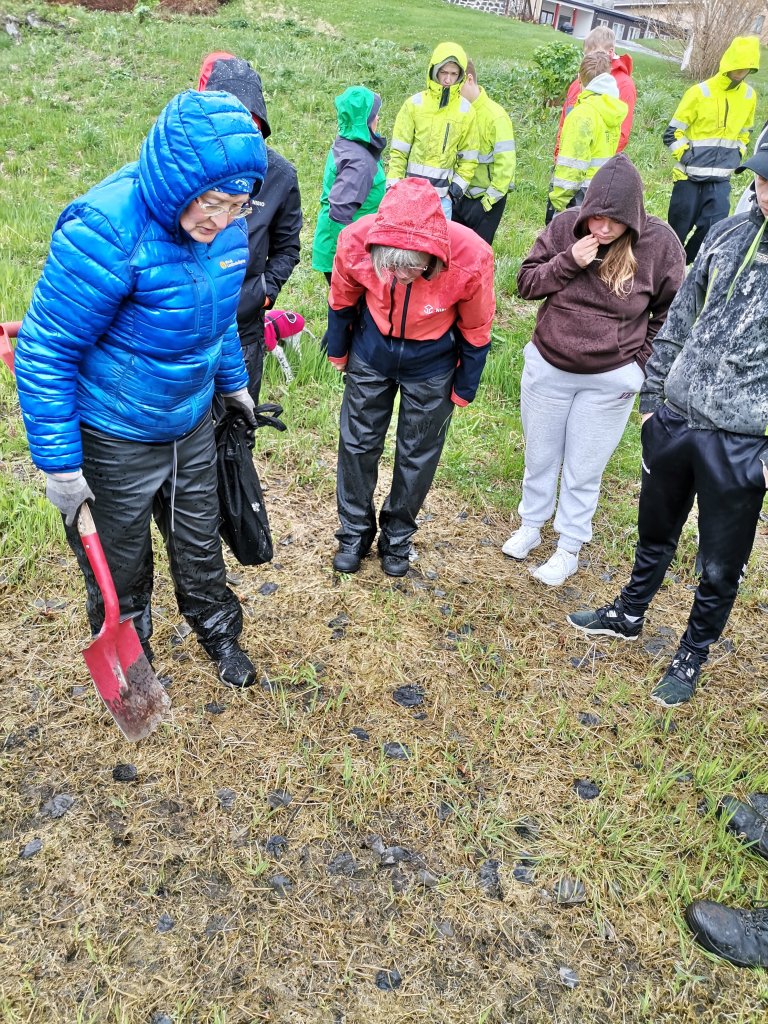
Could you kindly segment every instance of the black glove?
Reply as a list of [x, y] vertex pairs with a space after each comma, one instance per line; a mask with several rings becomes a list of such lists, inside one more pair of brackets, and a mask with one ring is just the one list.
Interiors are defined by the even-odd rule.
[[460, 186], [456, 182], [451, 182], [448, 189], [448, 195], [454, 205], [457, 202], [463, 197], [464, 193]]
[[87, 483], [81, 469], [74, 472], [65, 474], [46, 474], [46, 495], [49, 501], [56, 506], [65, 517], [65, 525], [73, 526], [78, 510], [86, 500], [95, 501], [95, 497]]

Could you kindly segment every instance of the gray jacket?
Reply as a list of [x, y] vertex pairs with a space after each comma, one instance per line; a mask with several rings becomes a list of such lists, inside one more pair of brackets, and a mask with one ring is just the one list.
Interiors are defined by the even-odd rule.
[[670, 307], [665, 324], [655, 338], [640, 397], [640, 413], [653, 412], [665, 403], [685, 417], [692, 428], [722, 430], [732, 433], [761, 436], [768, 432], [768, 226], [756, 247], [757, 235], [766, 221], [756, 207], [751, 212], [723, 220], [711, 229], [688, 275]]

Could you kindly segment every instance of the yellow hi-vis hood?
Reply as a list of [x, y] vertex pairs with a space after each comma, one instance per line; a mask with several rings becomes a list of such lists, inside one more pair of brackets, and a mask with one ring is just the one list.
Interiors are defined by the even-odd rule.
[[760, 65], [760, 41], [758, 36], [743, 36], [735, 38], [728, 47], [720, 60], [719, 69], [719, 74], [727, 74], [728, 72], [747, 68], [757, 71]]
[[452, 92], [458, 93], [465, 77], [468, 59], [465, 51], [458, 43], [446, 42], [438, 44], [431, 57], [427, 75], [427, 88], [439, 97], [443, 89], [433, 77], [436, 68], [450, 60], [455, 61], [461, 69], [461, 73], [457, 82], [454, 86], [450, 87]]

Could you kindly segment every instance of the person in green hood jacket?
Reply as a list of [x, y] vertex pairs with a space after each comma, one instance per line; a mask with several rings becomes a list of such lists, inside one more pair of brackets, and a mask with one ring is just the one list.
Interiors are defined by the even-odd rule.
[[338, 134], [328, 155], [324, 172], [319, 215], [313, 243], [312, 268], [324, 273], [329, 283], [339, 235], [342, 228], [363, 216], [376, 212], [385, 191], [385, 172], [380, 158], [388, 140], [376, 132], [382, 97], [363, 86], [354, 86], [347, 89], [335, 99], [338, 122]]
[[689, 88], [685, 93], [664, 133], [663, 141], [676, 160], [672, 173], [674, 182], [667, 220], [685, 247], [688, 264], [693, 262], [710, 228], [728, 216], [730, 204], [730, 176], [745, 157], [754, 120], [757, 99], [755, 90], [744, 81], [749, 74], [759, 69], [760, 47], [757, 35], [734, 38], [721, 59], [718, 74]]
[[561, 135], [560, 146], [554, 170], [546, 216], [547, 225], [556, 213], [582, 204], [590, 181], [600, 167], [616, 154], [620, 138], [621, 126], [628, 112], [628, 105], [620, 99], [617, 83], [610, 73], [610, 56], [602, 51], [595, 51], [585, 55], [579, 68], [579, 77], [583, 87], [574, 107], [565, 119]]
[[436, 188], [446, 218], [451, 219], [453, 207], [467, 192], [478, 164], [480, 140], [475, 111], [471, 102], [463, 96], [461, 90], [466, 74], [468, 59], [465, 50], [456, 43], [444, 42], [436, 47], [430, 60], [426, 89], [408, 98], [399, 111], [394, 125], [387, 179], [387, 187], [406, 177], [424, 178]]

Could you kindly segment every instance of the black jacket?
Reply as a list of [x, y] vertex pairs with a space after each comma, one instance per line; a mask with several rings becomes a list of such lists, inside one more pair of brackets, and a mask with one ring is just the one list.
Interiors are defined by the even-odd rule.
[[[237, 313], [238, 327], [242, 344], [264, 343], [264, 301], [269, 298], [268, 308], [274, 307], [278, 294], [299, 261], [302, 220], [301, 202], [296, 169], [290, 162], [268, 146], [268, 170], [261, 189], [252, 199], [253, 209], [247, 220], [249, 236], [249, 260]], [[200, 88], [226, 91], [237, 97], [258, 121], [265, 139], [271, 134], [260, 76], [247, 61], [231, 56], [219, 58], [212, 54], [203, 64]]]

